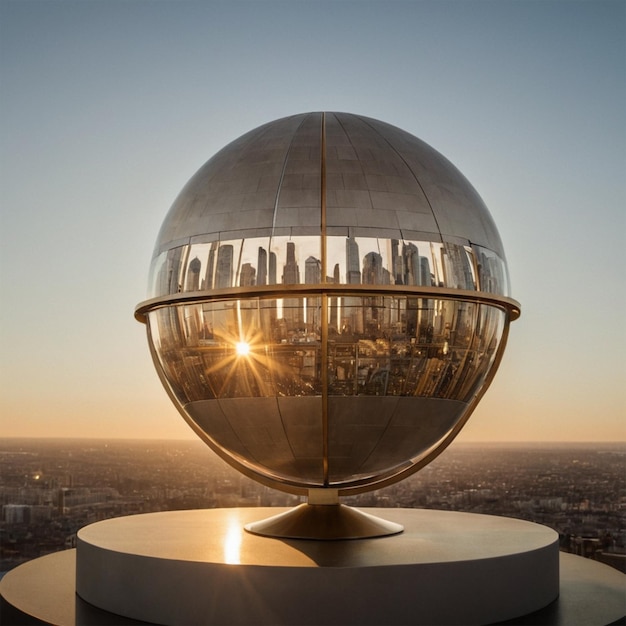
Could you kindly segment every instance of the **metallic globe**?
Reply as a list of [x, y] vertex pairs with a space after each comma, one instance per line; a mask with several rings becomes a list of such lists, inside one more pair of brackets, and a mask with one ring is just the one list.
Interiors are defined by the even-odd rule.
[[510, 298], [507, 266], [501, 241], [489, 212], [473, 187], [449, 161], [421, 140], [387, 123], [352, 114], [315, 112], [286, 117], [254, 129], [223, 148], [192, 177], [173, 204], [158, 235], [150, 272], [148, 299], [136, 307], [136, 318], [147, 323], [149, 344], [160, 379], [184, 418], [208, 445], [235, 468], [265, 484], [296, 494], [345, 494], [361, 492], [395, 482], [429, 462], [456, 437], [493, 378], [505, 346], [510, 321], [519, 317], [519, 304]]

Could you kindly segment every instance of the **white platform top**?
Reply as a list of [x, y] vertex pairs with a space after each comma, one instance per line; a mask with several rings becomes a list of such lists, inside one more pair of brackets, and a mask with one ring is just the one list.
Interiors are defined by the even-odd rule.
[[277, 567], [362, 567], [444, 562], [503, 557], [546, 547], [558, 541], [557, 533], [547, 527], [516, 519], [456, 512], [415, 509], [361, 509], [389, 520], [403, 524], [406, 530], [398, 535], [374, 539], [331, 541], [293, 540], [275, 539], [253, 535], [243, 529], [244, 524], [263, 519], [287, 509], [258, 507], [152, 513], [108, 520], [92, 524], [79, 531], [79, 540], [96, 547], [142, 556], [210, 563], [225, 563]]

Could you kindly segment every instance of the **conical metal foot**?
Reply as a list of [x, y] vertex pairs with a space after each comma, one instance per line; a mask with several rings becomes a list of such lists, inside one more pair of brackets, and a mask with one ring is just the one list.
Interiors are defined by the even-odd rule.
[[342, 504], [308, 504], [304, 503], [294, 508], [261, 521], [249, 523], [244, 526], [246, 531], [258, 535], [277, 538], [321, 540], [340, 540], [372, 538], [398, 534], [404, 530], [402, 525], [388, 521]]

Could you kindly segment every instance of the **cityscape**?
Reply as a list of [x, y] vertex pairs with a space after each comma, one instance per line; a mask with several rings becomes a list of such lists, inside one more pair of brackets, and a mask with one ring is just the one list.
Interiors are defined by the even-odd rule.
[[[77, 530], [88, 524], [113, 517], [160, 511], [224, 507], [291, 506], [298, 504], [302, 498], [265, 487], [242, 475], [223, 462], [200, 441], [40, 439], [7, 439], [0, 446], [1, 557], [0, 572], [4, 573], [26, 561], [75, 546]], [[432, 508], [513, 517], [547, 525], [559, 533], [561, 550], [598, 560], [625, 572], [626, 558], [626, 480], [624, 474], [626, 443], [525, 444], [521, 443], [491, 444], [455, 443], [431, 464], [405, 480], [380, 490], [341, 499], [347, 505], [370, 507]]]
[[[434, 286], [483, 291], [508, 295], [508, 279], [503, 260], [493, 251], [475, 244], [463, 245], [449, 241], [405, 240], [384, 237], [324, 236], [326, 255], [321, 254], [321, 236], [272, 236], [194, 243], [175, 247], [156, 255], [151, 266], [148, 296], [155, 297], [170, 294], [242, 287], [274, 285], [318, 284]], [[200, 239], [215, 237], [214, 234], [195, 237]], [[370, 249], [361, 259], [362, 250]], [[406, 231], [409, 237], [418, 233]], [[303, 265], [299, 257], [307, 257]], [[319, 257], [326, 258], [325, 264]]]

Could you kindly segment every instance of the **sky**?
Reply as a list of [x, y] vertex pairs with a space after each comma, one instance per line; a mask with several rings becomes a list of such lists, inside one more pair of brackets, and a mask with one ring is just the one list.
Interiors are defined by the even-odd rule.
[[174, 198], [194, 172], [224, 145], [259, 125], [287, 115], [309, 111], [347, 111], [383, 120], [418, 136], [448, 157], [474, 185], [491, 211], [505, 246], [514, 298], [522, 304], [522, 317], [512, 324], [508, 346], [495, 380], [457, 440], [462, 441], [626, 441], [626, 278], [626, 1], [613, 1], [309, 1], [64, 1], [0, 0], [0, 437], [196, 438], [166, 396], [152, 364], [143, 326], [132, 317], [135, 305], [145, 299], [149, 265], [158, 230]]

